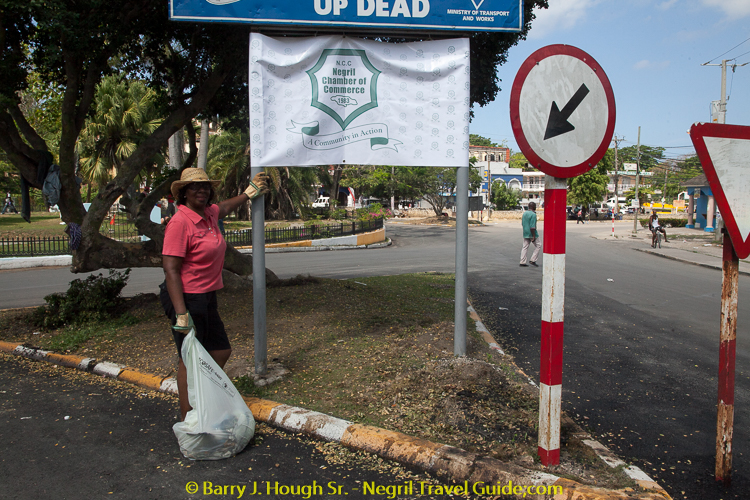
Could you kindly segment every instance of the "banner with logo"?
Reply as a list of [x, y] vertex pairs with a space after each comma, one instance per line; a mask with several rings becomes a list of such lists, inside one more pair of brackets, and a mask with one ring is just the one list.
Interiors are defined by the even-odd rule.
[[469, 142], [469, 39], [390, 44], [341, 36], [322, 36], [311, 38], [288, 37], [277, 39], [254, 33], [250, 37], [249, 93], [250, 114], [251, 160], [254, 166], [311, 166], [332, 164], [467, 167]]

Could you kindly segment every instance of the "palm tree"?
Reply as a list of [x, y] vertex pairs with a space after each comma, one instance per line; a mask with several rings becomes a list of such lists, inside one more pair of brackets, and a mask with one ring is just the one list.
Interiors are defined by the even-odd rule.
[[[250, 178], [249, 151], [249, 136], [245, 131], [225, 130], [220, 134], [209, 137], [208, 163], [209, 177], [222, 181], [217, 194], [222, 198], [229, 198], [243, 192], [248, 185]], [[268, 167], [264, 169], [270, 179], [270, 192], [266, 198], [266, 218], [271, 219], [291, 219], [294, 213], [302, 213], [309, 204], [310, 197], [314, 192], [317, 176], [315, 169], [308, 168]], [[246, 220], [250, 217], [245, 205], [236, 213], [239, 219]]]
[[[140, 143], [154, 131], [162, 122], [156, 107], [156, 94], [140, 81], [129, 81], [119, 75], [112, 75], [104, 78], [98, 86], [95, 97], [94, 115], [88, 119], [77, 144], [77, 150], [80, 160], [80, 173], [89, 184], [89, 190], [92, 183], [101, 188], [113, 178], [123, 161], [130, 156]], [[163, 156], [159, 155], [151, 165], [143, 166], [146, 175], [163, 163]]]
[[304, 214], [310, 206], [310, 198], [315, 192], [315, 186], [318, 182], [317, 169], [301, 167], [272, 167], [265, 169], [270, 179], [270, 191], [266, 208], [266, 216], [270, 219], [288, 219], [293, 218], [294, 214]]

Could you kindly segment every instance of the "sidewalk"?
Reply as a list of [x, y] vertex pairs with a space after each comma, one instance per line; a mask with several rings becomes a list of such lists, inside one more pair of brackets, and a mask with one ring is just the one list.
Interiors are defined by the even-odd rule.
[[[703, 267], [720, 270], [722, 269], [723, 256], [723, 248], [720, 242], [716, 240], [714, 233], [707, 233], [699, 229], [677, 228], [667, 228], [669, 240], [668, 244], [662, 240], [661, 248], [651, 248], [651, 233], [646, 228], [639, 228], [636, 236], [632, 236], [632, 221], [625, 221], [626, 225], [616, 221], [614, 236], [613, 235], [611, 222], [596, 222], [591, 224], [592, 230], [591, 237], [601, 240], [611, 240], [634, 243], [633, 249], [642, 252], [665, 258]], [[744, 259], [739, 262], [739, 274], [750, 275], [750, 259]]]

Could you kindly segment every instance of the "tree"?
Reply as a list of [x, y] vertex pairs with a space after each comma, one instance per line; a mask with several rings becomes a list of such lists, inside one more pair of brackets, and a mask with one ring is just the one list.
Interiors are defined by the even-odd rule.
[[[0, 18], [0, 73], [0, 148], [33, 188], [41, 189], [38, 173], [39, 160], [52, 147], [25, 114], [18, 92], [30, 89], [28, 75], [36, 71], [42, 80], [62, 89], [58, 159], [62, 187], [60, 205], [64, 222], [80, 224], [82, 232], [81, 246], [73, 254], [73, 272], [91, 271], [104, 267], [148, 267], [161, 265], [160, 254], [164, 228], [149, 221], [149, 214], [156, 201], [166, 194], [177, 173], [166, 179], [142, 200], [132, 200], [131, 213], [137, 214], [135, 222], [139, 230], [151, 238], [149, 242], [133, 244], [114, 241], [100, 234], [99, 227], [110, 207], [133, 183], [142, 170], [164, 146], [171, 135], [186, 126], [191, 152], [183, 166], [191, 166], [195, 156], [195, 133], [191, 120], [202, 113], [211, 116], [234, 116], [247, 104], [243, 85], [249, 27], [234, 25], [230, 31], [221, 26], [169, 22], [167, 18], [167, 4], [148, 0], [82, 0], [74, 3], [61, 0], [31, 0], [24, 2], [0, 0], [2, 11]], [[97, 195], [86, 213], [75, 180], [75, 147], [93, 103], [97, 86], [102, 78], [113, 71], [113, 65], [126, 74], [148, 78], [148, 86], [156, 92], [165, 119], [120, 165], [116, 175]], [[225, 267], [239, 274], [250, 274], [253, 260], [228, 247]]]
[[470, 142], [469, 140], [470, 145], [475, 146], [494, 147], [498, 147], [499, 145], [493, 142], [489, 139], [479, 135], [475, 134], [470, 134]]
[[[645, 186], [639, 186], [638, 193], [639, 206], [643, 207], [644, 203], [647, 203], [652, 195], [654, 194], [654, 190], [652, 188]], [[626, 199], [629, 203], [635, 199], [635, 188], [631, 188], [630, 190], [626, 191], [625, 195]]]
[[[120, 75], [111, 75], [104, 78], [97, 87], [93, 109], [93, 116], [87, 119], [76, 146], [80, 161], [80, 174], [89, 185], [94, 184], [100, 189], [104, 187], [118, 171], [122, 164], [135, 150], [161, 123], [161, 118], [156, 107], [156, 93], [146, 87], [142, 81], [128, 81]], [[149, 165], [144, 165], [145, 174], [164, 164], [164, 157], [158, 152]]]
[[[437, 217], [441, 216], [447, 204], [448, 198], [454, 195], [457, 183], [457, 169], [449, 167], [436, 168], [434, 167], [415, 167], [411, 170], [413, 174], [410, 180], [411, 185], [419, 197], [423, 197], [431, 206]], [[481, 185], [482, 179], [477, 169], [469, 166], [469, 189], [472, 191], [477, 191]]]
[[510, 168], [519, 168], [525, 171], [534, 171], [533, 166], [528, 165], [528, 162], [526, 158], [522, 153], [518, 152], [516, 153], [512, 153], [510, 158], [509, 165]]
[[[664, 148], [641, 145], [640, 148], [640, 169], [644, 171], [649, 171], [651, 170], [664, 160]], [[638, 163], [638, 151], [636, 146], [629, 146], [618, 150], [618, 163]]]
[[[188, 136], [190, 152], [181, 167], [192, 166], [196, 155], [194, 118], [227, 117], [247, 123], [247, 92], [245, 84], [250, 26], [182, 23], [168, 21], [168, 3], [149, 0], [0, 0], [0, 127], [0, 147], [31, 187], [41, 189], [45, 172], [38, 172], [41, 159], [50, 151], [57, 156], [62, 186], [60, 205], [64, 222], [80, 224], [82, 232], [81, 246], [74, 252], [72, 270], [76, 272], [92, 271], [104, 267], [159, 267], [164, 228], [149, 222], [149, 214], [156, 201], [166, 194], [177, 173], [164, 179], [143, 199], [130, 200], [138, 229], [152, 239], [146, 243], [128, 244], [108, 239], [99, 233], [99, 226], [113, 203], [131, 187], [139, 174], [161, 150], [171, 136], [184, 127]], [[76, 179], [75, 147], [94, 101], [96, 87], [105, 75], [120, 71], [132, 78], [146, 78], [148, 87], [157, 92], [157, 103], [163, 114], [163, 121], [121, 164], [115, 177], [97, 193], [88, 212], [84, 210]], [[508, 49], [525, 38], [530, 29], [536, 7], [547, 8], [547, 0], [524, 1], [524, 30], [520, 33], [478, 33], [473, 35], [471, 47], [470, 104], [486, 105], [493, 100], [500, 89], [496, 68], [506, 61]], [[61, 89], [59, 141], [56, 152], [52, 143], [24, 112], [20, 96], [30, 88], [29, 74], [37, 72], [42, 82]], [[249, 274], [252, 260], [229, 247], [224, 267], [240, 274]], [[335, 194], [339, 182], [334, 176], [331, 189]]]
[[497, 69], [507, 61], [508, 50], [520, 41], [525, 40], [535, 16], [534, 12], [535, 8], [548, 8], [548, 0], [528, 0], [523, 2], [523, 17], [524, 23], [523, 30], [519, 33], [483, 32], [474, 33], [471, 37], [471, 47], [470, 60], [471, 72], [470, 76], [471, 104], [477, 104], [482, 107], [492, 102], [497, 94], [501, 89]]
[[300, 167], [272, 167], [264, 169], [270, 178], [270, 192], [267, 196], [266, 209], [266, 218], [288, 219], [293, 217], [294, 213], [303, 214], [309, 209], [310, 197], [315, 194], [314, 186], [318, 181], [316, 169]]
[[518, 205], [522, 195], [520, 190], [508, 188], [504, 182], [496, 181], [492, 185], [492, 199], [491, 201], [497, 210], [509, 210], [514, 208]]
[[568, 179], [568, 201], [573, 204], [578, 204], [586, 207], [590, 204], [600, 201], [606, 196], [608, 179], [607, 175], [602, 173], [599, 168], [593, 168], [584, 174]]
[[346, 168], [342, 180], [342, 185], [350, 187], [363, 196], [384, 199], [393, 195], [395, 200], [412, 199], [420, 196], [411, 183], [414, 172], [413, 167], [399, 166], [358, 166]]

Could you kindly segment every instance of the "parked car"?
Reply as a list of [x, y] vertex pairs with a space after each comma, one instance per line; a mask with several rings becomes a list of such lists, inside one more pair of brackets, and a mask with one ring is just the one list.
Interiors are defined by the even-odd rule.
[[330, 205], [330, 201], [329, 197], [321, 196], [314, 201], [312, 205], [313, 208], [328, 208]]

